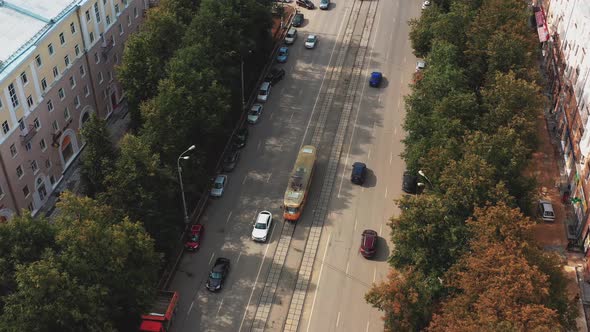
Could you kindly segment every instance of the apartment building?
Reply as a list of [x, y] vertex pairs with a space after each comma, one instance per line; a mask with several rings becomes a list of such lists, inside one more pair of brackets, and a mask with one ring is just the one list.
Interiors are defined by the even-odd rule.
[[115, 74], [115, 66], [121, 62], [124, 42], [130, 34], [136, 31], [143, 20], [149, 4], [149, 0], [0, 0], [0, 112], [0, 221], [6, 220], [26, 208], [34, 214], [43, 204], [63, 177], [65, 171], [77, 157], [83, 146], [80, 130], [93, 112], [104, 119], [116, 112], [124, 94]]
[[562, 189], [570, 198], [574, 213], [567, 221], [568, 237], [590, 254], [590, 221], [588, 208], [590, 200], [590, 124], [588, 120], [590, 113], [590, 55], [590, 2], [586, 0], [545, 0], [537, 4], [539, 11], [536, 13], [540, 40], [543, 44], [544, 65], [551, 85], [551, 110], [555, 117], [555, 127], [551, 128], [559, 138], [560, 147], [564, 166], [561, 182], [566, 186]]

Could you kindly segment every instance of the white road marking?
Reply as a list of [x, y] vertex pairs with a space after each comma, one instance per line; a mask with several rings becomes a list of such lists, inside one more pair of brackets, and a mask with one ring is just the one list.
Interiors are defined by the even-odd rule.
[[[240, 326], [238, 332], [240, 332], [242, 328], [245, 319], [248, 311], [248, 308], [252, 299], [253, 294], [260, 275], [263, 264], [269, 248], [269, 243], [267, 243], [265, 252], [261, 261], [257, 275], [253, 284], [251, 293], [245, 309], [245, 310]], [[271, 235], [272, 233], [272, 228], [271, 230]]]
[[317, 283], [314, 293], [310, 315], [307, 328], [307, 331], [310, 331], [310, 326], [311, 324], [314, 311], [314, 308], [317, 296], [317, 292], [319, 288], [323, 270], [325, 260], [331, 237], [331, 232], [330, 232], [326, 243], [326, 247], [323, 256]]
[[292, 112], [292, 113], [288, 121], [289, 124], [291, 122], [295, 112]]
[[236, 266], [239, 261], [242, 253], [242, 252], [240, 252], [236, 261]]
[[395, 127], [394, 130], [394, 136], [397, 136], [397, 127]]
[[385, 199], [386, 197], [387, 199], [388, 189], [386, 186], [385, 193]]
[[233, 211], [230, 211], [226, 219], [226, 220], [225, 224], [227, 225], [232, 215]]
[[190, 306], [187, 312], [187, 316], [189, 316], [192, 309], [194, 305], [194, 301], [192, 301]]
[[370, 323], [371, 322], [367, 321], [366, 330], [366, 332], [370, 331], [369, 330]]
[[209, 265], [210, 265], [214, 257], [215, 253], [213, 253], [212, 252], [211, 257], [209, 261]]
[[339, 325], [339, 322], [341, 314], [341, 313], [339, 310], [337, 317], [336, 323], [336, 327], [340, 326]]
[[219, 315], [219, 313], [221, 309], [223, 302], [224, 298], [223, 297], [221, 301], [216, 315]]
[[371, 148], [369, 148], [368, 153], [367, 159], [370, 160]]
[[379, 103], [381, 103], [381, 95], [379, 95], [378, 100]]
[[356, 231], [357, 223], [357, 219], [355, 218], [354, 226], [354, 230]]
[[[301, 142], [299, 149], [300, 150], [303, 145], [305, 141], [306, 135], [308, 131], [315, 112], [318, 101], [319, 101], [320, 93], [324, 84], [328, 71], [328, 66], [324, 73], [320, 87], [318, 91], [314, 105], [312, 109], [312, 112], [309, 118], [308, 123], [303, 134]], [[342, 30], [343, 24], [345, 20], [342, 20], [335, 40], [339, 40]], [[334, 45], [329, 58], [328, 64], [330, 64], [334, 54], [336, 47], [338, 43], [334, 43]], [[346, 8], [344, 15], [345, 18], [349, 9], [350, 8]]]
[[347, 261], [346, 272], [347, 275], [349, 271], [350, 261]]
[[274, 114], [275, 113], [271, 113], [269, 118], [270, 118], [271, 121]]
[[376, 268], [375, 266], [374, 271], [373, 282], [375, 282], [376, 278], [376, 271], [377, 273]]
[[265, 182], [269, 183], [272, 173], [273, 172], [269, 173], [268, 178], [267, 176], [267, 181]]
[[393, 152], [391, 152], [390, 155], [390, 159], [389, 163], [392, 164], [393, 154]]
[[242, 185], [244, 185], [246, 181], [247, 177], [247, 173], [244, 177], [243, 182], [242, 180]]
[[404, 65], [405, 64], [407, 59], [406, 60], [406, 56], [404, 56], [403, 61]]
[[382, 234], [382, 230], [383, 226], [381, 223], [380, 228], [379, 234]]
[[257, 150], [260, 150], [261, 145], [262, 141], [259, 141], [257, 146]]

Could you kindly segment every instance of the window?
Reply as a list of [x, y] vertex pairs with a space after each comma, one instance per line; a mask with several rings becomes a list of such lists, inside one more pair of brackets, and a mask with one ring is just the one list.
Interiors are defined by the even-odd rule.
[[91, 19], [91, 17], [89, 12], [88, 9], [85, 13], [86, 21], [90, 21]]
[[[50, 177], [50, 181], [51, 185], [54, 185], [55, 183], [55, 178], [52, 174]], [[48, 160], [46, 161], [50, 163], [51, 166], [51, 164], [49, 160]]]
[[56, 65], [55, 67], [54, 65], [53, 70], [53, 74], [54, 78], [57, 78], [59, 75], [59, 71]]
[[131, 19], [130, 15], [127, 15], [128, 26], [131, 26]]
[[113, 80], [113, 76], [112, 71], [109, 71], [108, 74], [109, 78], [109, 82], [112, 82]]
[[85, 85], [83, 91], [84, 89], [84, 93], [86, 97], [90, 94], [89, 90], [88, 85]]
[[59, 34], [60, 44], [63, 45], [65, 44], [65, 37], [63, 32]]
[[61, 100], [63, 100], [65, 97], [65, 93], [63, 89], [64, 88], [60, 88], [58, 91], [58, 94]]
[[27, 98], [27, 104], [29, 108], [33, 107], [34, 106], [34, 102], [32, 97], [30, 94]]
[[30, 141], [29, 143], [28, 141], [25, 145], [25, 147], [26, 151], [30, 151], [32, 148]]
[[19, 164], [16, 169], [16, 173], [18, 178], [22, 178], [22, 177], [24, 174], [22, 167]]
[[94, 59], [96, 64], [98, 64], [100, 62], [100, 58], [98, 54], [98, 53], [97, 51], [94, 55]]
[[59, 131], [59, 125], [57, 121], [58, 120], [54, 120], [52, 124], [52, 127], [54, 131], [55, 132]]
[[27, 185], [25, 185], [22, 190], [23, 190], [23, 195], [24, 193], [25, 198], [29, 196], [30, 193]]
[[122, 0], [122, 3], [125, 5], [123, 6], [127, 6], [128, 2], [127, 0]]
[[17, 149], [15, 144], [12, 144], [10, 147], [10, 152], [12, 157], [14, 158], [18, 153]]
[[80, 52], [80, 49], [78, 44], [76, 44], [74, 50], [75, 48], [75, 55], [78, 56], [79, 56]]
[[4, 134], [8, 133], [10, 129], [9, 126], [8, 122], [6, 121], [5, 120], [2, 124], [2, 130]]
[[70, 119], [71, 116], [70, 115], [69, 109], [66, 107], [64, 110], [64, 118], [66, 121]]
[[103, 77], [102, 72], [98, 72], [98, 82], [100, 85], [103, 81]]
[[52, 102], [50, 98], [47, 102], [47, 107], [49, 112], [52, 112], [54, 108]]
[[70, 23], [70, 29], [72, 34], [75, 34], [76, 32], [76, 27], [74, 23], [72, 23], [74, 22]]
[[118, 14], [119, 14], [119, 5], [117, 4], [115, 4], [115, 13]]
[[121, 36], [122, 35], [124, 31], [123, 30], [122, 24], [120, 22], [118, 25], [118, 29]]
[[33, 160], [30, 162], [31, 168], [34, 174], [38, 172], [39, 169], [36, 161], [37, 160]]
[[48, 51], [50, 55], [53, 55], [54, 54], [54, 50], [52, 45], [51, 42], [48, 46]]
[[108, 0], [103, 0], [103, 4], [106, 5], [106, 1]]
[[94, 36], [93, 32], [90, 32], [89, 36], [90, 40], [90, 43], [93, 43], [94, 41]]
[[33, 212], [34, 210], [34, 202], [32, 201], [30, 202], [29, 203], [27, 207], [30, 212]]
[[79, 68], [79, 70], [81, 77], [84, 77], [85, 75], [85, 70], [83, 65], [82, 64]]
[[66, 67], [69, 67], [70, 63], [69, 55], [66, 55], [64, 58], [64, 62]]
[[106, 21], [107, 25], [110, 25], [111, 22], [110, 17], [109, 15], [106, 15]]
[[38, 118], [35, 118], [33, 122], [34, 127], [37, 129], [37, 130], [41, 128], [41, 126], [40, 122]]
[[43, 91], [44, 89], [44, 92], [47, 88], [47, 83], [45, 78], [44, 77], [41, 81], [41, 86]]
[[133, 10], [134, 14], [134, 17], [137, 18], [138, 16], [138, 11], [136, 7], [135, 6]]
[[28, 83], [28, 79], [26, 73], [27, 72], [22, 72], [20, 75], [21, 81], [23, 85], [29, 84]]
[[24, 123], [24, 119], [22, 118], [21, 117], [18, 121], [20, 130], [25, 130], [26, 127]]
[[74, 99], [74, 104], [76, 108], [79, 108], [80, 104], [80, 100], [78, 95], [76, 95]]
[[72, 89], [76, 86], [76, 82], [74, 76], [71, 76], [69, 79], [70, 85]]
[[45, 151], [47, 147], [46, 144], [45, 140], [44, 139], [40, 139], [42, 140], [39, 143], [40, 147], [42, 151]]
[[99, 10], [97, 2], [95, 2], [94, 5], [94, 10], [97, 22], [100, 22], [101, 19]]
[[42, 60], [40, 56], [41, 55], [36, 55], [35, 60], [38, 68], [39, 66], [39, 69], [42, 65]]
[[13, 82], [8, 87], [10, 97], [12, 105], [15, 108], [19, 106], [19, 102]]

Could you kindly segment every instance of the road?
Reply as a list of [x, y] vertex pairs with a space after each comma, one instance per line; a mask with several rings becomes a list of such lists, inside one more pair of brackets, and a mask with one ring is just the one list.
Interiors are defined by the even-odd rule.
[[[328, 96], [326, 76], [337, 62], [353, 0], [343, 0], [333, 3], [329, 11], [302, 11], [307, 17], [285, 65], [279, 65], [287, 71], [285, 79], [273, 87], [259, 123], [250, 127], [250, 136], [237, 167], [229, 176], [228, 186], [223, 197], [210, 202], [201, 220], [206, 229], [200, 251], [184, 255], [169, 289], [180, 291], [181, 296], [173, 331], [250, 331], [253, 327], [263, 291], [284, 225], [280, 208], [288, 177], [300, 146], [309, 143], [314, 135], [320, 137], [318, 166], [315, 174], [308, 206], [294, 230], [265, 326], [267, 330], [283, 330], [301, 261], [321, 190], [330, 152], [338, 126], [339, 113], [331, 111], [319, 129], [322, 104]], [[386, 257], [390, 247], [386, 224], [388, 218], [396, 212], [392, 199], [399, 197], [403, 163], [399, 156], [403, 134], [401, 125], [404, 114], [402, 96], [408, 92], [407, 84], [415, 63], [407, 37], [407, 19], [419, 14], [420, 3], [416, 1], [389, 2], [378, 0], [375, 19], [368, 36], [369, 45], [360, 72], [361, 83], [350, 116], [342, 152], [328, 206], [329, 211], [319, 243], [311, 280], [299, 324], [299, 331], [377, 331], [383, 328], [379, 313], [366, 304], [363, 297], [371, 283], [384, 278], [387, 270]], [[233, 264], [223, 291], [211, 294], [204, 287], [208, 271], [216, 257], [228, 257]], [[265, 244], [251, 242], [250, 235], [254, 219], [260, 210], [270, 210], [276, 217], [270, 240]], [[382, 235], [378, 258], [368, 262], [358, 254], [361, 230], [372, 227]], [[351, 163], [358, 160], [366, 162], [371, 170], [367, 183], [362, 187], [352, 186], [348, 180]], [[380, 89], [368, 88], [366, 83], [373, 68], [384, 73], [385, 81]], [[319, 45], [313, 50], [303, 49], [304, 37], [310, 32], [319, 35]], [[353, 58], [346, 61], [344, 67], [352, 64]], [[335, 98], [333, 104], [337, 106], [341, 100]]]

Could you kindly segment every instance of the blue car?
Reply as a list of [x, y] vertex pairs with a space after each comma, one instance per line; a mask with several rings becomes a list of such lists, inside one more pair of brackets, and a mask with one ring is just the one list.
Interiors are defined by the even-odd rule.
[[281, 47], [278, 52], [277, 58], [277, 62], [281, 63], [285, 63], [287, 61], [288, 55], [288, 47]]
[[382, 79], [383, 77], [381, 72], [372, 72], [371, 75], [369, 82], [369, 85], [372, 87], [379, 87], [382, 81]]

